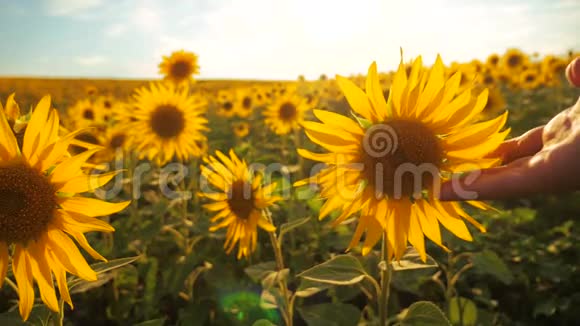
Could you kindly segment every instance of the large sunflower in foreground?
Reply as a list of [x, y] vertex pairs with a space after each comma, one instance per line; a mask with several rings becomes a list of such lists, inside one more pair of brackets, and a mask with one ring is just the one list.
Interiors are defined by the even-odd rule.
[[193, 80], [193, 76], [199, 73], [198, 59], [197, 55], [191, 52], [187, 52], [182, 50], [174, 52], [169, 56], [164, 56], [162, 61], [159, 65], [160, 74], [164, 75], [165, 79], [177, 84], [187, 83], [189, 81]]
[[129, 137], [131, 145], [141, 158], [147, 158], [155, 161], [159, 164], [163, 164], [177, 157], [180, 161], [185, 161], [193, 157], [198, 157], [202, 155], [202, 150], [198, 144], [206, 141], [206, 136], [202, 133], [207, 130], [207, 120], [204, 116], [206, 103], [189, 94], [188, 87], [178, 88], [171, 84], [152, 83], [149, 88], [144, 87], [137, 90], [134, 96], [133, 110], [130, 112], [132, 120], [127, 126], [130, 132]]
[[[461, 72], [457, 72], [447, 79], [440, 56], [430, 70], [423, 67], [420, 56], [414, 61], [408, 77], [403, 62], [396, 73], [386, 102], [381, 90], [375, 62], [370, 66], [366, 82], [366, 93], [345, 78], [337, 76], [337, 80], [359, 122], [332, 112], [315, 110], [314, 114], [321, 122], [304, 122], [303, 126], [308, 137], [329, 152], [320, 154], [299, 149], [299, 154], [306, 158], [326, 163], [327, 167], [314, 177], [298, 182], [297, 186], [313, 182], [320, 186], [321, 196], [327, 200], [320, 210], [320, 219], [335, 211], [342, 211], [333, 224], [339, 224], [360, 210], [360, 218], [349, 248], [354, 247], [366, 231], [362, 254], [367, 254], [386, 231], [390, 257], [401, 258], [409, 241], [417, 250], [424, 261], [426, 257], [424, 235], [442, 247], [439, 223], [461, 239], [472, 240], [464, 219], [484, 231], [483, 227], [464, 211], [458, 202], [442, 202], [437, 199], [438, 182], [453, 173], [479, 168], [486, 168], [499, 163], [497, 159], [483, 158], [504, 140], [508, 131], [500, 132], [506, 121], [506, 113], [492, 120], [473, 124], [485, 107], [488, 93], [484, 91], [474, 98], [472, 91], [473, 86], [460, 88]], [[488, 209], [484, 202], [470, 201], [473, 206]]]
[[285, 89], [281, 94], [277, 95], [276, 100], [271, 103], [263, 112], [265, 124], [275, 133], [279, 135], [284, 135], [289, 133], [293, 130], [300, 128], [300, 124], [304, 121], [305, 113], [316, 105], [314, 104], [310, 104], [308, 99], [299, 95], [295, 88], [291, 88], [289, 89]]
[[95, 176], [86, 175], [81, 167], [97, 149], [91, 150], [79, 155], [70, 157], [66, 151], [74, 137], [74, 133], [59, 138], [59, 119], [57, 111], [50, 108], [50, 97], [45, 97], [39, 103], [33, 113], [25, 131], [22, 146], [18, 145], [17, 141], [3, 111], [0, 107], [0, 287], [6, 277], [10, 256], [12, 261], [12, 268], [18, 289], [20, 314], [26, 321], [34, 304], [35, 294], [33, 283], [37, 283], [42, 301], [53, 311], [59, 311], [53, 280], [54, 275], [61, 298], [72, 307], [72, 302], [67, 286], [66, 272], [92, 282], [98, 278], [75, 244], [72, 238], [93, 257], [102, 260], [106, 260], [90, 246], [83, 234], [90, 231], [112, 232], [114, 227], [94, 217], [108, 215], [121, 211], [128, 203], [110, 203], [95, 199], [82, 197], [76, 194], [91, 191], [105, 184], [115, 176], [116, 172]]
[[262, 177], [252, 174], [245, 161], [241, 161], [232, 150], [229, 154], [229, 157], [216, 150], [216, 155], [204, 159], [208, 165], [201, 168], [202, 176], [218, 189], [218, 192], [211, 193], [203, 192], [198, 194], [215, 202], [204, 205], [205, 209], [217, 213], [211, 220], [215, 225], [210, 228], [212, 232], [227, 227], [226, 240], [224, 248], [229, 255], [235, 246], [239, 242], [237, 258], [248, 257], [256, 248], [258, 226], [268, 232], [275, 232], [275, 226], [262, 215], [264, 210], [282, 198], [271, 195], [276, 186], [275, 182], [262, 187]]

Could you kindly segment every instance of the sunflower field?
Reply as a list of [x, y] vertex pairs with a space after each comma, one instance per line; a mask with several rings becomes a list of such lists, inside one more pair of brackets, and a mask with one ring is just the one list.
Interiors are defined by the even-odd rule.
[[199, 59], [196, 53], [181, 50], [163, 57], [159, 65], [160, 81], [0, 78], [0, 325], [271, 325], [574, 325], [580, 300], [580, 231], [578, 227], [580, 194], [542, 195], [499, 201], [441, 201], [436, 186], [468, 171], [500, 166], [503, 158], [492, 155], [502, 142], [548, 122], [553, 116], [577, 103], [580, 92], [566, 80], [565, 67], [580, 54], [540, 55], [509, 48], [505, 53], [489, 55], [485, 61], [449, 62], [439, 56], [433, 63], [402, 55], [398, 68], [370, 64], [367, 75], [321, 77], [317, 80], [273, 81], [197, 80]]

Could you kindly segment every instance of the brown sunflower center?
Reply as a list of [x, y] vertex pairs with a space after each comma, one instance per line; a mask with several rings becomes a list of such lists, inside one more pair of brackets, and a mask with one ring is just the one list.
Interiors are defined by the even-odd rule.
[[93, 110], [90, 108], [88, 108], [83, 111], [83, 118], [87, 120], [94, 120], [95, 116]]
[[363, 176], [375, 192], [376, 197], [387, 195], [396, 199], [403, 197], [409, 197], [415, 194], [420, 194], [422, 190], [429, 189], [438, 176], [440, 164], [444, 155], [437, 136], [421, 122], [409, 120], [396, 119], [372, 126], [366, 131], [360, 156], [360, 162], [364, 164]]
[[495, 66], [495, 64], [496, 66], [499, 60], [499, 57], [495, 56], [494, 56], [492, 57], [491, 57], [489, 62], [493, 65]]
[[181, 133], [185, 127], [185, 118], [183, 112], [173, 105], [161, 105], [154, 110], [151, 114], [150, 121], [151, 127], [154, 133], [158, 136], [166, 139], [173, 138], [181, 134]]
[[189, 77], [191, 73], [191, 66], [188, 62], [184, 61], [178, 61], [171, 65], [170, 71], [170, 75], [177, 79], [185, 79]]
[[279, 113], [279, 118], [284, 121], [290, 121], [294, 120], [297, 114], [297, 109], [295, 105], [293, 103], [289, 102], [285, 102], [280, 106]]
[[536, 79], [535, 75], [531, 74], [527, 74], [525, 77], [525, 81], [528, 82], [532, 82]]
[[246, 220], [249, 219], [251, 212], [255, 209], [254, 204], [253, 191], [250, 183], [241, 180], [237, 180], [232, 184], [229, 196], [228, 203], [231, 210], [238, 218]]
[[52, 219], [57, 205], [55, 193], [55, 189], [45, 176], [28, 166], [21, 163], [0, 167], [0, 241], [7, 243], [25, 243], [30, 240], [36, 239], [46, 230], [47, 226]]
[[121, 133], [120, 134], [116, 134], [111, 138], [110, 143], [110, 147], [114, 149], [117, 149], [122, 147], [125, 142], [126, 138], [126, 135]]
[[104, 101], [104, 104], [103, 104], [106, 109], [108, 109], [112, 108], [112, 103], [109, 101], [108, 100]]
[[223, 103], [222, 107], [224, 110], [229, 112], [230, 111], [233, 109], [233, 104], [231, 102], [227, 101], [228, 102]]
[[522, 63], [522, 59], [521, 56], [517, 55], [512, 55], [508, 58], [507, 62], [508, 66], [513, 67], [517, 67]]
[[249, 110], [252, 108], [252, 98], [248, 96], [247, 96], [243, 98], [242, 105], [244, 109]]

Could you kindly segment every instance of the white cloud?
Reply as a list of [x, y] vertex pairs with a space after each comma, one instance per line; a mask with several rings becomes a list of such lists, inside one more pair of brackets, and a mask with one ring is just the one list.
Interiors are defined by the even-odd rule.
[[103, 64], [107, 62], [107, 60], [105, 57], [97, 55], [92, 55], [94, 56], [75, 57], [74, 62], [80, 65], [85, 66], [95, 66]]
[[137, 27], [142, 29], [146, 31], [155, 31], [162, 27], [162, 20], [158, 10], [150, 5], [144, 4], [140, 4], [134, 11], [130, 19], [131, 23], [132, 23]]
[[85, 12], [86, 10], [94, 8], [99, 6], [102, 4], [102, 0], [44, 0], [47, 11], [49, 15], [56, 16], [71, 16]]
[[128, 26], [124, 24], [114, 24], [105, 28], [104, 32], [105, 36], [112, 38], [117, 38], [121, 36], [127, 32]]

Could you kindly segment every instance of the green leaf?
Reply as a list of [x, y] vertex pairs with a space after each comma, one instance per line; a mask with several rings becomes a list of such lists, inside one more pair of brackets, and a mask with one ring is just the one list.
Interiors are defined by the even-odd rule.
[[541, 315], [547, 316], [551, 316], [555, 313], [557, 309], [555, 300], [552, 299], [554, 298], [548, 298], [550, 299], [535, 304], [533, 312], [533, 317], [535, 318]]
[[284, 235], [289, 232], [303, 225], [309, 221], [310, 221], [311, 217], [307, 217], [303, 218], [295, 219], [287, 223], [281, 225], [280, 227], [279, 240], [277, 241], [281, 242]]
[[266, 277], [272, 273], [276, 273], [276, 263], [273, 261], [269, 261], [267, 262], [261, 263], [247, 267], [244, 271], [254, 282], [260, 282]]
[[287, 268], [280, 271], [271, 272], [264, 277], [261, 282], [262, 283], [262, 287], [266, 288], [270, 288], [274, 286], [279, 282], [288, 278], [290, 272], [291, 271]]
[[434, 304], [430, 302], [424, 301], [419, 301], [411, 305], [404, 314], [404, 316], [399, 324], [402, 326], [449, 326], [451, 325], [449, 321], [445, 316], [443, 312]]
[[430, 268], [434, 268], [438, 266], [434, 259], [427, 255], [425, 263], [422, 261], [420, 255], [415, 248], [410, 247], [406, 252], [400, 261], [395, 261], [391, 263], [394, 271], [398, 271], [415, 269]]
[[158, 318], [160, 319], [156, 319], [150, 320], [136, 324], [133, 325], [135, 326], [163, 326], [165, 323], [165, 318]]
[[294, 294], [298, 297], [308, 297], [332, 287], [332, 285], [331, 284], [312, 281], [307, 279], [302, 279], [298, 288]]
[[[69, 278], [67, 282], [69, 289], [72, 293], [77, 293], [80, 291], [73, 291], [73, 287], [74, 288], [83, 284], [85, 291], [96, 287], [101, 285], [105, 283], [112, 278], [111, 275], [103, 275], [109, 272], [115, 270], [130, 264], [136, 261], [141, 256], [137, 256], [133, 257], [123, 258], [93, 264], [91, 267], [96, 273], [98, 277], [98, 281], [92, 282], [86, 281], [75, 276]], [[99, 282], [105, 282], [101, 284]]]
[[276, 326], [276, 324], [274, 324], [270, 321], [266, 319], [261, 319], [256, 321], [251, 325], [254, 326]]
[[496, 278], [500, 281], [505, 284], [510, 284], [513, 280], [513, 276], [510, 270], [495, 252], [486, 249], [481, 252], [476, 254], [472, 256], [472, 261], [474, 265], [474, 270], [479, 273], [483, 274], [487, 274], [492, 276]]
[[301, 273], [298, 276], [311, 281], [336, 285], [349, 285], [358, 283], [368, 276], [366, 272], [358, 259], [350, 255], [339, 255], [319, 265], [313, 267]]
[[476, 324], [478, 312], [475, 304], [472, 300], [462, 297], [458, 298], [454, 297], [450, 300], [449, 307], [449, 316], [451, 323], [455, 325], [457, 324], [467, 326], [471, 326]]
[[323, 304], [319, 304], [298, 308], [299, 313], [309, 326], [355, 326], [360, 322], [361, 313], [359, 309], [353, 305], [340, 303], [325, 303]]

